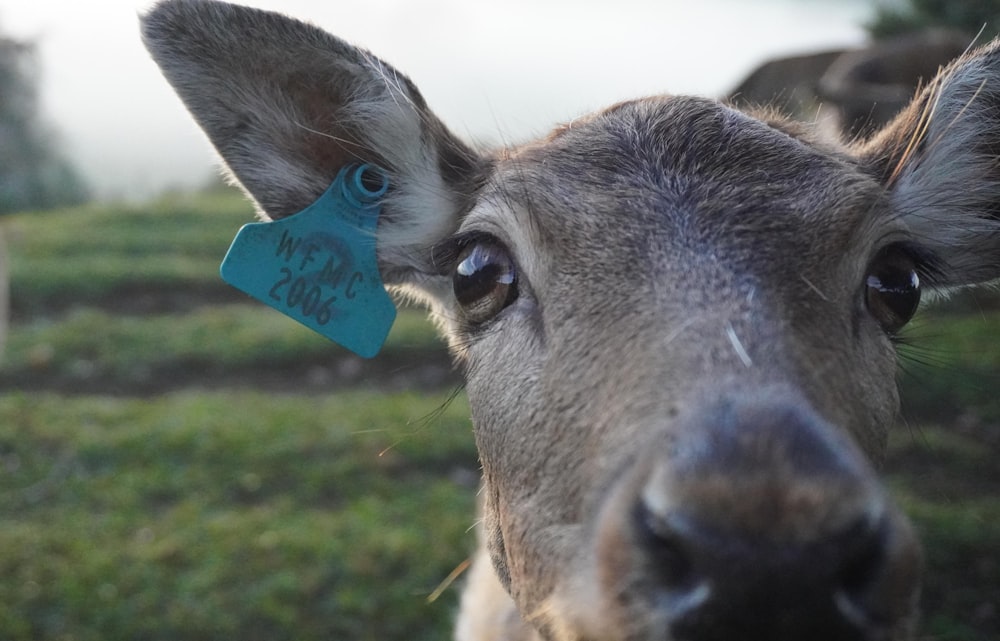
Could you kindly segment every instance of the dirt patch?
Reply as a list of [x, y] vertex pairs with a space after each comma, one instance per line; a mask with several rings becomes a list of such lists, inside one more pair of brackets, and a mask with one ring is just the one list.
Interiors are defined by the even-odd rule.
[[338, 390], [362, 388], [388, 392], [408, 390], [435, 391], [461, 386], [461, 379], [445, 350], [393, 350], [370, 360], [347, 354], [331, 359], [326, 357], [288, 363], [261, 362], [238, 368], [224, 368], [212, 363], [197, 361], [176, 361], [162, 367], [139, 367], [127, 372], [99, 372], [82, 367], [58, 372], [23, 370], [0, 373], [0, 390], [31, 392], [53, 392], [72, 395], [91, 394], [122, 396], [149, 396], [186, 389], [260, 389], [274, 392], [325, 393]]
[[89, 297], [84, 301], [77, 297], [58, 292], [48, 295], [35, 293], [30, 296], [13, 296], [10, 302], [10, 313], [12, 322], [26, 324], [38, 317], [54, 318], [82, 305], [124, 315], [182, 314], [204, 306], [252, 302], [251, 297], [221, 281], [216, 284], [191, 285], [186, 283], [165, 285], [139, 281], [121, 283]]

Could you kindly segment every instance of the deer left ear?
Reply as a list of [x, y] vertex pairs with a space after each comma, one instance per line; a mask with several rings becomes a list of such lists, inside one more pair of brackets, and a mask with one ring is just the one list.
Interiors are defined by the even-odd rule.
[[939, 285], [949, 287], [979, 284], [1000, 278], [1000, 39], [960, 58], [942, 71], [891, 124], [859, 149], [860, 158], [884, 181], [894, 213], [901, 217], [920, 242], [940, 259]]
[[377, 230], [379, 267], [387, 285], [420, 284], [421, 275], [434, 272], [429, 248], [454, 231], [478, 180], [483, 159], [453, 136], [428, 108], [419, 92], [407, 77], [373, 55], [308, 24], [278, 14], [220, 2], [197, 0], [164, 0], [142, 18], [142, 37], [152, 56], [248, 195], [254, 200], [265, 218], [278, 219], [300, 212], [322, 195], [345, 166], [355, 163], [375, 165], [385, 173], [389, 184]]

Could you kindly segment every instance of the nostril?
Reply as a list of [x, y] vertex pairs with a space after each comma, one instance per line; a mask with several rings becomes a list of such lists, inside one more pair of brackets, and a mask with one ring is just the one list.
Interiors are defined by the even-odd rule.
[[701, 610], [710, 599], [712, 591], [710, 577], [702, 573], [696, 562], [696, 541], [692, 540], [683, 516], [674, 515], [660, 516], [641, 499], [635, 505], [632, 516], [635, 541], [644, 558], [644, 565], [651, 571], [645, 574], [645, 585], [639, 590], [650, 595], [656, 595], [655, 599], [658, 609], [671, 620], [679, 620]]
[[860, 596], [876, 582], [886, 559], [886, 526], [884, 522], [872, 523], [870, 519], [866, 518], [860, 520], [842, 536], [845, 543], [842, 566], [838, 578], [839, 588], [849, 595]]
[[[842, 542], [841, 563], [838, 574], [833, 577], [834, 601], [839, 612], [844, 618], [860, 628], [883, 624], [892, 617], [894, 599], [890, 597], [897, 582], [895, 574], [907, 575], [919, 562], [909, 554], [903, 554], [898, 560], [893, 552], [893, 526], [889, 515], [884, 515], [880, 520], [863, 519], [837, 539]], [[912, 585], [911, 581], [903, 581], [904, 586]]]
[[667, 518], [654, 513], [647, 505], [645, 501], [640, 500], [636, 504], [633, 516], [639, 547], [649, 555], [651, 566], [656, 568], [656, 576], [669, 589], [693, 589], [698, 582], [690, 551], [683, 536], [675, 524], [668, 523]]

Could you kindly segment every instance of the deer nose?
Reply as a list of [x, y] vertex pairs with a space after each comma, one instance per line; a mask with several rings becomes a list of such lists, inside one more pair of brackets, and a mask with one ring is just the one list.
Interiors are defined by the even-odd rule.
[[898, 638], [913, 617], [920, 569], [920, 551], [910, 527], [888, 499], [859, 450], [803, 404], [724, 403], [686, 422], [664, 455], [657, 458], [634, 491], [631, 507], [621, 513], [632, 549], [631, 582], [639, 574], [645, 597], [670, 629], [669, 638], [703, 641], [742, 639], [837, 641]]

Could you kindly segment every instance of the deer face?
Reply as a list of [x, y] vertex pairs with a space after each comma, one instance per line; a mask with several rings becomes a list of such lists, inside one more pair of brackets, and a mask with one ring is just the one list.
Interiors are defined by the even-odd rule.
[[[703, 627], [702, 619], [746, 633], [807, 635], [811, 638], [859, 638], [861, 618], [900, 621], [913, 607], [920, 556], [909, 531], [883, 494], [863, 455], [878, 459], [896, 407], [892, 335], [917, 307], [919, 271], [926, 268], [877, 180], [858, 163], [718, 104], [698, 99], [661, 98], [621, 105], [501, 158], [441, 263], [453, 273], [456, 305], [443, 314], [466, 373], [485, 478], [485, 533], [494, 564], [521, 607], [555, 638], [670, 638], [671, 630]], [[766, 609], [732, 592], [769, 590], [779, 574], [793, 580], [798, 605], [804, 627], [776, 623]], [[830, 627], [844, 608], [857, 620]], [[871, 561], [870, 574], [859, 580], [856, 568]], [[818, 574], [806, 569], [829, 562]]]

